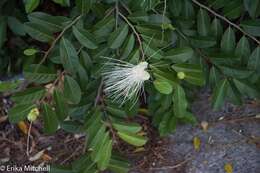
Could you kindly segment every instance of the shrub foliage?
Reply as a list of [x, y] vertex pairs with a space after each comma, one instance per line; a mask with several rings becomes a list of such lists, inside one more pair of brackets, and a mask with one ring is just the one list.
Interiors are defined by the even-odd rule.
[[[191, 113], [189, 102], [198, 88], [207, 87], [212, 88], [212, 106], [214, 110], [220, 109], [226, 101], [240, 106], [243, 102], [243, 98], [259, 98], [260, 80], [260, 50], [258, 38], [260, 34], [260, 0], [209, 0], [201, 2], [196, 0], [69, 0], [26, 0], [18, 3], [14, 0], [1, 0], [0, 5], [0, 73], [9, 74], [22, 70], [25, 81], [15, 80], [0, 83], [0, 91], [8, 91], [14, 94], [10, 97], [15, 103], [14, 107], [9, 111], [9, 119], [13, 124], [26, 119], [32, 110], [39, 109], [44, 125], [43, 131], [48, 134], [54, 134], [59, 128], [72, 133], [81, 133], [86, 134], [86, 143], [87, 149], [84, 155], [69, 166], [65, 168], [59, 166], [53, 167], [52, 172], [98, 172], [107, 169], [119, 173], [128, 172], [129, 163], [119, 155], [116, 146], [119, 139], [135, 147], [142, 147], [149, 141], [141, 124], [133, 121], [136, 115], [141, 114], [149, 117], [161, 136], [166, 135], [174, 131], [178, 123], [196, 123], [195, 116]], [[127, 101], [124, 105], [113, 102], [103, 91], [102, 69], [107, 60], [104, 56], [136, 64], [144, 60], [149, 63], [148, 71], [151, 75], [151, 79], [145, 83], [144, 91], [137, 102]], [[21, 83], [26, 83], [25, 88], [20, 87]], [[55, 7], [58, 11], [52, 11], [50, 7]]]

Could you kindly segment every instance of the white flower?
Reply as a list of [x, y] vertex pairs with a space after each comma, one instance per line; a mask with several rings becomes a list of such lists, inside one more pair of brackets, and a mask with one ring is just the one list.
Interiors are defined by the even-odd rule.
[[144, 82], [150, 78], [150, 75], [146, 70], [148, 66], [148, 63], [144, 61], [136, 65], [131, 64], [127, 62], [122, 61], [113, 59], [116, 62], [109, 62], [105, 64], [105, 70], [103, 73], [104, 87], [104, 91], [108, 97], [122, 105], [125, 101], [133, 99], [137, 101], [139, 95], [141, 90], [143, 87]]

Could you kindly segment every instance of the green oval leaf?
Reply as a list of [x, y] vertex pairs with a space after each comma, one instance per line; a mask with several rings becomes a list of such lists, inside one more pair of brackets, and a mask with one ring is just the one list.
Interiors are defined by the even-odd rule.
[[29, 56], [35, 55], [38, 51], [39, 50], [32, 48], [28, 48], [30, 49], [25, 49], [24, 51], [24, 55]]
[[197, 16], [197, 27], [199, 35], [204, 36], [208, 36], [210, 31], [210, 27], [209, 29], [210, 23], [210, 19], [206, 11], [202, 9], [200, 9]]
[[117, 132], [117, 133], [121, 139], [130, 144], [135, 146], [140, 147], [146, 144], [147, 140], [147, 138], [139, 135], [129, 133], [125, 132]]
[[240, 24], [244, 30], [250, 34], [252, 34], [254, 36], [260, 36], [260, 20], [258, 19], [254, 19], [256, 20], [247, 20], [240, 23], [242, 24]]
[[29, 88], [23, 91], [15, 93], [11, 98], [14, 102], [19, 103], [25, 104], [26, 103], [32, 103], [38, 100], [39, 100], [43, 97], [45, 93], [45, 89], [40, 87], [37, 87], [33, 88]]
[[80, 28], [78, 28], [74, 26], [73, 27], [73, 33], [79, 42], [84, 46], [90, 49], [96, 49], [98, 47], [95, 39], [92, 35], [92, 34], [85, 30]]
[[55, 113], [49, 105], [44, 103], [42, 106], [43, 113], [44, 127], [44, 132], [48, 134], [52, 134], [55, 133], [58, 128], [58, 119]]
[[235, 34], [232, 28], [230, 26], [225, 32], [222, 38], [221, 43], [221, 50], [226, 53], [232, 53], [235, 48], [236, 45]]
[[51, 69], [42, 65], [32, 64], [33, 65], [26, 66], [24, 69], [23, 73], [26, 79], [32, 82], [34, 82], [40, 84], [47, 83], [54, 80], [57, 76], [55, 72]]
[[65, 101], [64, 95], [61, 93], [63, 92], [61, 92], [56, 89], [55, 88], [53, 95], [55, 103], [55, 111], [57, 115], [59, 120], [61, 121], [65, 120], [68, 115], [68, 109], [67, 105]]
[[221, 81], [216, 87], [214, 91], [212, 100], [213, 102], [212, 101], [213, 110], [217, 110], [223, 106], [225, 101], [226, 96], [228, 87], [228, 81], [225, 79]]
[[111, 34], [108, 40], [108, 46], [112, 49], [116, 49], [120, 47], [123, 43], [128, 33], [128, 25], [126, 24], [124, 24], [112, 33]]
[[36, 107], [36, 105], [32, 104], [19, 104], [17, 105], [16, 105], [9, 110], [8, 114], [8, 118], [11, 123], [17, 123], [21, 121], [26, 119], [27, 116], [31, 110], [32, 109]]
[[253, 52], [249, 58], [248, 64], [248, 68], [254, 70], [260, 75], [260, 47], [257, 47]]
[[64, 81], [64, 95], [66, 99], [70, 101], [70, 102], [74, 104], [78, 104], [80, 102], [81, 98], [81, 90], [77, 82], [71, 77], [66, 75]]
[[171, 93], [172, 93], [173, 89], [173, 87], [168, 81], [161, 79], [156, 79], [153, 83], [155, 87], [159, 92], [163, 94], [167, 94], [167, 95]]
[[54, 38], [51, 31], [43, 26], [35, 23], [30, 22], [26, 22], [25, 24], [24, 22], [25, 30], [32, 38], [33, 38], [39, 41], [44, 42], [51, 42]]
[[71, 73], [74, 74], [77, 72], [77, 68], [79, 65], [79, 59], [76, 51], [73, 45], [70, 41], [63, 37], [60, 42], [60, 58], [64, 68]]

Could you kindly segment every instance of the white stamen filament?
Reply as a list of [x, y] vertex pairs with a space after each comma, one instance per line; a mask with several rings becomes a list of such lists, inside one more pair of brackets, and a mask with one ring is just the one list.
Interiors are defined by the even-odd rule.
[[106, 63], [105, 67], [105, 71], [103, 72], [104, 82], [105, 87], [104, 88], [106, 95], [114, 101], [118, 102], [122, 104], [126, 101], [129, 100], [134, 99], [138, 99], [138, 97], [140, 93], [140, 91], [143, 87], [144, 82], [150, 78], [150, 74], [146, 71], [148, 64], [147, 62], [141, 62], [137, 65], [135, 65], [125, 62], [118, 60], [114, 60], [118, 62], [110, 62]]

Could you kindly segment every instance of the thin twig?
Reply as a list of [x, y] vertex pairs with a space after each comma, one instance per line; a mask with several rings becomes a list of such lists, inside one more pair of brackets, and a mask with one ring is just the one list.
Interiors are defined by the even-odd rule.
[[77, 17], [70, 23], [70, 24], [65, 27], [55, 39], [52, 43], [48, 50], [45, 52], [44, 56], [38, 65], [38, 67], [45, 62], [45, 61], [48, 57], [48, 56], [59, 40], [69, 28], [73, 26], [82, 16], [81, 15]]
[[[165, 20], [166, 11], [167, 7], [167, 0], [164, 0], [164, 6], [163, 13], [162, 24], [164, 24]], [[161, 41], [165, 40], [164, 39], [164, 36], [165, 30], [163, 27], [162, 32], [162, 37]]]
[[30, 140], [32, 125], [32, 121], [30, 121], [30, 123], [27, 136], [27, 143], [26, 147], [27, 145], [26, 149], [26, 153], [29, 158], [30, 152]]
[[124, 7], [126, 11], [130, 14], [132, 14], [131, 10], [126, 6], [124, 2], [120, 1], [120, 2], [123, 7], [123, 9]]
[[73, 153], [61, 162], [62, 166], [64, 164], [71, 159], [77, 154], [77, 152], [81, 150], [83, 148], [80, 146], [78, 146]]
[[196, 4], [202, 8], [206, 10], [214, 15], [219, 18], [226, 22], [241, 32], [245, 35], [252, 39], [253, 40], [259, 45], [260, 45], [260, 41], [256, 38], [250, 34], [245, 31], [240, 27], [231, 21], [229, 20], [225, 17], [219, 14], [213, 10], [197, 1], [198, 0], [192, 0], [192, 2]]
[[117, 30], [118, 26], [118, 17], [119, 19], [118, 15], [119, 13], [118, 0], [116, 0], [115, 7], [116, 11], [115, 15], [116, 19], [116, 24], [115, 25]]
[[101, 98], [101, 95], [103, 91], [103, 80], [102, 78], [98, 89], [97, 94], [94, 105], [96, 107]]
[[143, 49], [142, 42], [140, 36], [133, 25], [131, 23], [120, 11], [119, 14], [127, 23], [129, 25], [136, 36], [137, 39], [140, 46], [140, 48], [142, 56], [142, 60], [146, 59], [145, 58], [145, 54]]
[[109, 10], [108, 11], [104, 17], [104, 19], [111, 15], [112, 13], [115, 9], [116, 8], [113, 8]]
[[46, 95], [42, 97], [40, 101], [38, 102], [41, 103], [42, 103], [46, 97], [50, 94], [51, 90], [56, 86], [54, 85], [57, 85], [62, 77], [65, 73], [65, 71], [62, 71], [51, 85], [47, 90]]
[[190, 158], [188, 159], [187, 159], [175, 165], [171, 166], [158, 167], [154, 168], [150, 168], [150, 170], [162, 170], [175, 169], [179, 167], [180, 167], [192, 159]]

